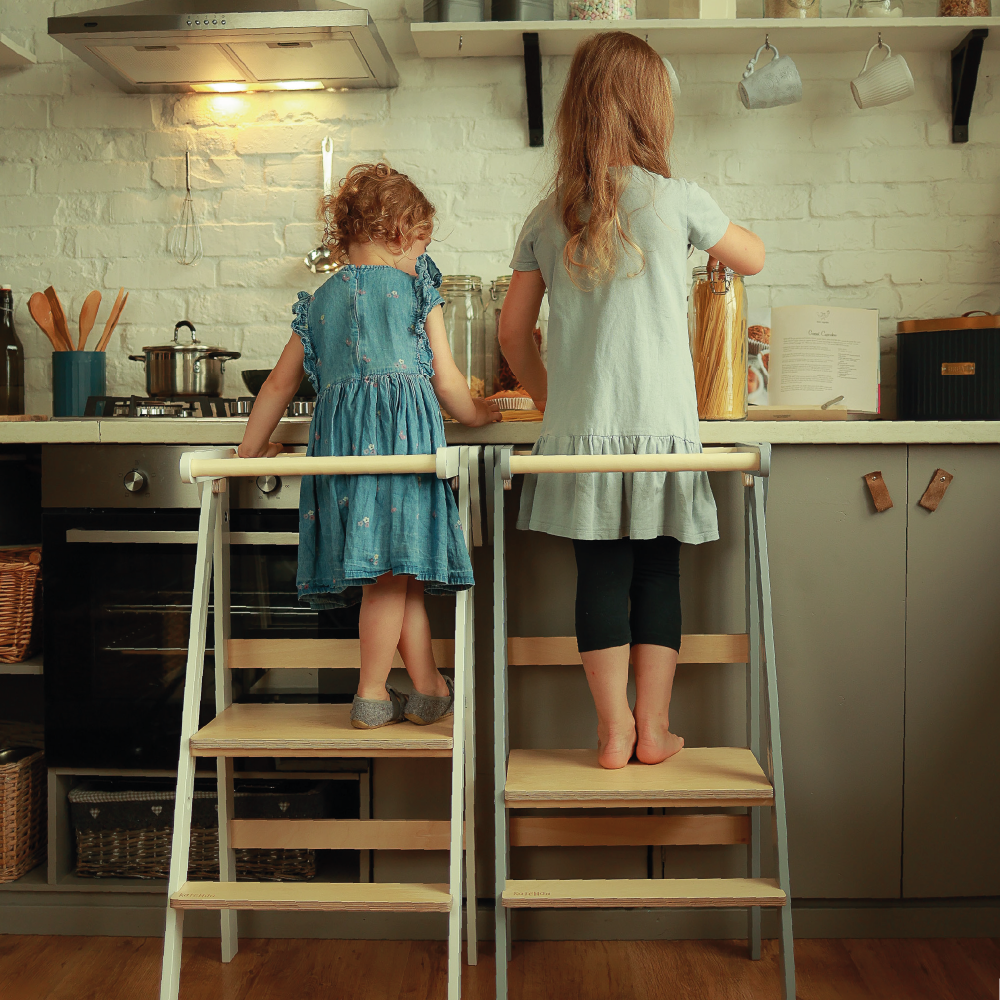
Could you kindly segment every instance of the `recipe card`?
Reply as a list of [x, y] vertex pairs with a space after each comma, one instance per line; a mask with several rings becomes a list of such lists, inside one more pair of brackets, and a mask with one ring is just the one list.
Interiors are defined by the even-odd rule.
[[768, 403], [778, 406], [797, 406], [822, 405], [842, 396], [838, 403], [849, 410], [875, 413], [879, 411], [880, 353], [877, 310], [835, 307], [805, 306], [772, 307], [768, 389]]

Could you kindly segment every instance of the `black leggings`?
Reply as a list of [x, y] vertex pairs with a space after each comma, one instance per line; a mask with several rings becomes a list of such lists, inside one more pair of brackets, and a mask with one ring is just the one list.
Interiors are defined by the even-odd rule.
[[681, 607], [679, 585], [679, 541], [669, 535], [646, 540], [633, 540], [628, 537], [615, 540], [573, 540], [578, 570], [576, 601], [576, 628], [579, 651], [584, 652], [624, 645], [647, 644], [663, 646], [679, 650], [681, 635]]

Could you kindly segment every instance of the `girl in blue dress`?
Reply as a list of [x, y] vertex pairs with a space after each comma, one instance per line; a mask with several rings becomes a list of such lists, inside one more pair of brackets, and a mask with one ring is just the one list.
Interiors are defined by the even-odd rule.
[[[299, 291], [291, 337], [256, 400], [237, 454], [241, 457], [272, 456], [282, 448], [268, 440], [298, 389], [304, 368], [317, 394], [307, 454], [327, 456], [432, 454], [446, 443], [441, 408], [469, 427], [500, 420], [496, 404], [474, 398], [449, 349], [438, 289], [442, 275], [425, 251], [432, 237], [434, 208], [411, 180], [383, 163], [353, 166], [336, 194], [325, 199], [325, 244], [343, 265], [312, 295]], [[424, 725], [453, 713], [453, 685], [435, 666], [423, 593], [448, 594], [470, 587], [475, 582], [454, 497], [448, 484], [432, 475], [302, 477], [300, 499], [298, 589], [300, 598], [315, 607], [343, 607], [360, 602], [360, 681], [351, 716], [355, 728], [375, 728], [404, 719]], [[414, 691], [406, 698], [386, 683], [397, 647], [412, 682]]]

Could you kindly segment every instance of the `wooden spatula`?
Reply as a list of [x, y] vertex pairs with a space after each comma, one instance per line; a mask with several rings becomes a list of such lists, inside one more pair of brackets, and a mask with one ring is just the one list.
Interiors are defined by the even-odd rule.
[[79, 335], [78, 350], [83, 351], [86, 341], [93, 327], [101, 302], [102, 297], [100, 291], [94, 290], [86, 297], [79, 318]]
[[51, 310], [54, 328], [58, 337], [65, 343], [64, 349], [73, 350], [74, 346], [69, 334], [64, 310], [57, 294], [52, 286], [45, 290], [45, 296], [48, 301]]
[[50, 306], [46, 297], [42, 292], [36, 292], [29, 298], [29, 312], [36, 323], [50, 341], [55, 351], [64, 351], [65, 347], [61, 339], [57, 335], [55, 330]]
[[123, 288], [120, 288], [117, 298], [110, 314], [106, 322], [105, 327], [100, 340], [96, 348], [99, 351], [104, 351], [117, 324], [128, 298], [128, 293], [125, 293]]

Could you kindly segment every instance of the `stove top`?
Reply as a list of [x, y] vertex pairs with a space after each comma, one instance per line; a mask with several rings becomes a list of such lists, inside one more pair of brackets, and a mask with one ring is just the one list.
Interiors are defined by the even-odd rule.
[[[247, 417], [252, 409], [255, 397], [230, 398], [201, 396], [175, 400], [146, 398], [135, 396], [118, 397], [108, 396], [93, 396], [88, 398], [84, 417], [110, 418], [114, 417], [133, 418], [147, 417], [188, 419], [205, 418]], [[294, 399], [285, 413], [289, 417], [311, 417], [314, 407], [314, 400]]]

